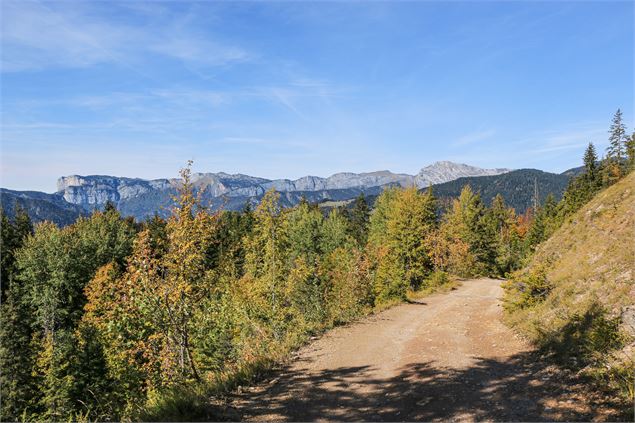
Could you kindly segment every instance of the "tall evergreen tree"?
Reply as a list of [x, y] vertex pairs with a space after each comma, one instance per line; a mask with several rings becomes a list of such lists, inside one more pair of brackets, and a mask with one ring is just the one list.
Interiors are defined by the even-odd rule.
[[33, 343], [33, 334], [34, 328], [33, 311], [29, 304], [23, 288], [19, 283], [15, 283], [8, 289], [0, 307], [0, 421], [20, 421], [23, 417], [23, 413], [28, 410], [26, 415], [36, 415], [40, 410], [38, 406], [41, 386], [35, 372], [36, 353]]
[[354, 201], [353, 206], [348, 216], [350, 224], [350, 232], [352, 236], [357, 242], [359, 246], [363, 246], [366, 244], [368, 236], [368, 228], [370, 216], [370, 210], [364, 194], [362, 192]]
[[488, 215], [486, 212], [486, 208], [481, 199], [480, 195], [477, 194], [473, 206], [473, 221], [469, 223], [471, 232], [469, 240], [470, 249], [479, 262], [479, 273], [491, 275], [495, 273], [496, 263], [496, 249], [497, 245], [496, 238], [496, 233], [492, 226], [488, 221]]
[[289, 249], [288, 250], [291, 262], [300, 256], [310, 265], [314, 264], [321, 253], [321, 245], [320, 241], [323, 216], [321, 212], [312, 208], [307, 201], [301, 201], [298, 205], [289, 211], [287, 215], [287, 233]]
[[400, 192], [396, 187], [390, 187], [383, 190], [381, 194], [377, 198], [374, 205], [374, 209], [369, 219], [368, 241], [371, 245], [378, 246], [385, 244], [387, 230], [388, 214], [393, 206], [393, 202]]
[[508, 226], [510, 222], [510, 210], [506, 207], [504, 199], [501, 194], [497, 194], [492, 201], [491, 206], [488, 211], [492, 216], [495, 230], [498, 235], [501, 236]]
[[107, 200], [104, 206], [103, 212], [110, 212], [118, 210], [115, 204], [112, 200]]
[[598, 159], [594, 145], [590, 142], [587, 147], [584, 154], [583, 160], [585, 171], [585, 178], [590, 184], [595, 185], [598, 179], [598, 170], [597, 163]]
[[417, 289], [423, 285], [425, 279], [432, 269], [432, 259], [430, 251], [429, 238], [436, 225], [436, 211], [435, 200], [430, 190], [425, 194], [421, 194], [414, 186], [399, 192], [388, 215], [387, 232], [390, 253], [395, 255], [398, 265], [404, 269], [404, 275], [407, 285], [413, 289]]
[[[80, 218], [75, 224], [61, 229], [51, 223], [38, 224], [34, 235], [28, 238], [16, 256], [17, 273], [16, 277], [21, 286], [23, 301], [30, 305], [35, 347], [37, 354], [37, 369], [33, 369], [41, 380], [40, 388], [43, 394], [38, 403], [45, 418], [55, 420], [67, 419], [86, 409], [87, 399], [81, 389], [81, 381], [91, 376], [81, 375], [78, 369], [84, 367], [83, 358], [92, 360], [93, 354], [81, 355], [76, 330], [83, 314], [86, 299], [83, 293], [84, 288], [94, 275], [97, 269], [106, 263], [113, 262], [123, 265], [131, 250], [135, 229], [114, 210], [106, 213], [96, 212], [89, 218]], [[104, 375], [95, 375], [97, 380]]]
[[33, 234], [33, 226], [30, 218], [26, 210], [18, 204], [16, 204], [13, 221], [12, 222], [4, 211], [0, 208], [0, 263], [0, 274], [1, 300], [6, 299], [6, 294], [15, 275], [15, 255], [17, 251], [23, 244], [27, 236]]
[[[529, 248], [533, 249], [539, 244], [548, 238], [558, 226], [557, 220], [558, 212], [558, 204], [551, 192], [546, 198], [544, 205], [535, 211], [534, 218], [527, 234], [526, 241]], [[571, 195], [582, 195], [583, 191], [579, 188], [571, 188]], [[580, 201], [578, 198], [571, 201]], [[576, 181], [580, 181], [582, 179], [576, 178]]]
[[624, 157], [624, 145], [626, 138], [626, 128], [623, 122], [622, 113], [619, 108], [612, 119], [612, 123], [609, 130], [609, 145], [607, 148], [607, 157], [611, 160], [616, 160], [619, 164]]
[[635, 132], [633, 132], [626, 142], [626, 152], [628, 168], [627, 169], [629, 172], [634, 170], [635, 168]]
[[13, 252], [16, 250], [17, 238], [15, 231], [15, 227], [9, 219], [8, 215], [0, 207], [0, 278], [1, 296], [2, 300], [7, 299], [5, 294], [8, 290], [14, 273], [14, 265], [15, 261]]
[[627, 135], [626, 137], [626, 128], [622, 119], [622, 113], [619, 108], [615, 114], [612, 121], [609, 132], [609, 144], [606, 151], [606, 159], [604, 165], [604, 170], [606, 173], [604, 176], [605, 185], [609, 185], [620, 179], [626, 172], [626, 164], [625, 160]]
[[354, 241], [349, 233], [350, 225], [338, 209], [332, 209], [327, 218], [323, 220], [320, 239], [321, 246], [320, 250], [323, 255], [330, 253], [339, 247], [350, 247]]
[[[279, 202], [280, 194], [273, 190], [267, 191], [255, 211], [253, 231], [245, 241], [246, 254], [245, 259], [245, 274], [241, 281], [241, 285], [250, 297], [248, 308], [249, 313], [256, 319], [273, 322], [280, 322], [284, 314], [283, 305], [285, 301], [284, 295], [286, 278], [288, 242], [287, 229], [288, 224], [286, 214], [282, 209]], [[280, 336], [283, 328], [277, 324], [273, 329], [276, 336]]]

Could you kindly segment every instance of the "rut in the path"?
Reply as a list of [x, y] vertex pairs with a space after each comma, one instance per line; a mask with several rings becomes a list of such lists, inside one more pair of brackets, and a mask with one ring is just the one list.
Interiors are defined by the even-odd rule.
[[232, 404], [245, 420], [273, 420], [296, 421], [333, 420], [397, 421], [462, 420], [533, 421], [611, 419], [612, 408], [601, 395], [590, 393], [570, 375], [547, 364], [525, 343], [519, 339], [501, 322], [500, 281], [489, 279], [465, 281], [461, 287], [449, 293], [431, 296], [416, 304], [404, 304], [352, 325], [335, 329], [300, 351], [296, 358], [273, 378], [236, 396]]

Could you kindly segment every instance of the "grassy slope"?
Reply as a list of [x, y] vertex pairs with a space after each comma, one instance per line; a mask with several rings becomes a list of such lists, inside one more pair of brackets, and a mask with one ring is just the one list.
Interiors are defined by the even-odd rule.
[[[538, 345], [558, 348], [565, 353], [569, 365], [599, 369], [617, 361], [622, 371], [632, 372], [634, 330], [625, 324], [624, 312], [626, 307], [635, 305], [635, 172], [618, 183], [601, 192], [597, 196], [574, 215], [548, 240], [539, 247], [527, 268], [522, 272], [526, 275], [542, 267], [546, 272], [546, 279], [552, 288], [543, 302], [530, 307], [507, 310], [509, 323]], [[621, 348], [609, 348], [607, 339], [611, 321], [620, 326]], [[583, 351], [587, 357], [596, 357], [591, 361], [581, 362], [571, 351]], [[602, 308], [602, 326], [598, 323], [596, 310], [598, 305]], [[513, 289], [508, 292], [508, 299], [514, 295]]]

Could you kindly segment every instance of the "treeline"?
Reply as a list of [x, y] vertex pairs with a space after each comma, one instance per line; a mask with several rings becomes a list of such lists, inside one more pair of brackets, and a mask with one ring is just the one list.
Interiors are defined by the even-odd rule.
[[291, 209], [281, 208], [277, 192], [269, 191], [255, 210], [212, 213], [200, 204], [191, 184], [189, 166], [182, 171], [183, 184], [170, 218], [155, 217], [141, 224], [122, 217], [112, 205], [61, 229], [47, 222], [33, 228], [23, 211], [12, 222], [2, 215], [2, 303], [0, 321], [1, 414], [3, 420], [78, 420], [165, 419], [165, 404], [180, 387], [217, 385], [259, 362], [280, 357], [312, 335], [334, 325], [345, 323], [383, 306], [405, 299], [409, 292], [444, 284], [450, 276], [502, 276], [521, 267], [531, 251], [596, 189], [615, 180], [629, 166], [623, 158], [606, 158], [598, 169], [589, 153], [587, 173], [572, 182], [560, 204], [551, 200], [518, 216], [498, 195], [489, 207], [467, 186], [442, 215], [433, 192], [391, 188], [381, 194], [372, 213], [363, 197], [358, 197], [352, 210], [333, 210], [326, 216], [314, 205], [303, 202]]
[[635, 168], [635, 132], [628, 136], [621, 112], [618, 108], [613, 118], [609, 131], [609, 143], [604, 156], [600, 161], [594, 143], [589, 143], [584, 153], [582, 174], [571, 178], [561, 201], [556, 203], [552, 197], [548, 197], [543, 206], [537, 208], [533, 221], [530, 237], [530, 244], [534, 247], [541, 242], [549, 238], [553, 233], [565, 220], [593, 198], [597, 193], [620, 180]]
[[280, 208], [277, 192], [269, 191], [254, 211], [209, 213], [194, 196], [187, 168], [182, 175], [184, 184], [170, 219], [155, 218], [140, 224], [124, 218], [112, 207], [61, 229], [50, 223], [39, 224], [32, 233], [24, 213], [12, 223], [3, 217], [3, 251], [10, 251], [2, 269], [4, 297], [1, 319], [2, 419], [82, 419], [115, 420], [139, 417], [173, 389], [193, 384], [211, 384], [257, 361], [279, 356], [323, 329], [349, 321], [382, 306], [406, 299], [407, 292], [445, 283], [448, 275], [502, 274], [515, 264], [510, 252], [524, 241], [515, 216], [499, 199], [490, 209], [467, 187], [449, 212], [440, 220], [433, 192], [421, 193], [414, 188], [385, 190], [372, 214], [362, 196], [351, 211], [333, 210], [326, 216], [315, 206], [304, 202], [291, 209]]

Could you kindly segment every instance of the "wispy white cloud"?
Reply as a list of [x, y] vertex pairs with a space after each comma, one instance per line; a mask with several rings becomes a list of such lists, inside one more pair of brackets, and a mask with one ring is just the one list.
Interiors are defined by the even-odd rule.
[[606, 144], [607, 132], [607, 128], [605, 122], [581, 122], [576, 124], [561, 126], [563, 127], [535, 132], [528, 137], [512, 142], [516, 146], [522, 146], [526, 154], [535, 155], [539, 155], [550, 154], [555, 152], [576, 149], [580, 150], [590, 142], [602, 146]]
[[6, 72], [39, 69], [47, 67], [82, 67], [118, 60], [115, 47], [124, 43], [129, 33], [97, 21], [87, 21], [82, 19], [74, 12], [69, 11], [63, 14], [53, 12], [46, 4], [28, 1], [20, 2], [7, 1], [2, 3], [2, 28], [1, 33], [2, 51], [2, 70]]
[[[32, 1], [2, 1], [2, 24], [1, 39], [3, 52], [1, 66], [2, 72], [13, 72], [51, 68], [81, 68], [107, 63], [122, 65], [138, 71], [141, 67], [137, 64], [149, 55], [161, 56], [196, 66], [217, 66], [249, 61], [253, 56], [243, 48], [196, 34], [188, 25], [183, 25], [169, 15], [157, 13], [154, 20], [143, 26], [135, 26], [112, 19], [108, 20], [98, 13], [91, 13], [91, 3], [55, 3]], [[119, 7], [116, 3], [113, 8]]]
[[187, 63], [193, 63], [214, 66], [223, 65], [234, 62], [244, 62], [249, 60], [252, 56], [243, 49], [233, 46], [228, 46], [198, 38], [190, 35], [182, 35], [180, 36], [167, 38], [162, 42], [150, 45], [149, 49], [154, 52], [180, 60]]
[[[124, 91], [95, 95], [80, 95], [56, 98], [4, 100], [3, 125], [3, 133], [43, 129], [56, 130], [114, 128], [128, 129], [140, 131], [145, 128], [150, 132], [177, 130], [185, 127], [194, 128], [208, 127], [211, 121], [210, 115], [215, 116], [233, 107], [239, 108], [243, 106], [261, 103], [272, 103], [281, 107], [306, 122], [312, 120], [310, 114], [302, 109], [314, 110], [316, 106], [323, 106], [342, 93], [325, 82], [319, 82], [308, 79], [290, 81], [285, 84], [229, 88], [224, 90], [194, 88], [190, 87], [171, 87], [133, 91]], [[67, 111], [79, 111], [85, 116], [89, 112], [94, 120], [56, 122], [49, 114], [50, 110], [63, 108]]]

